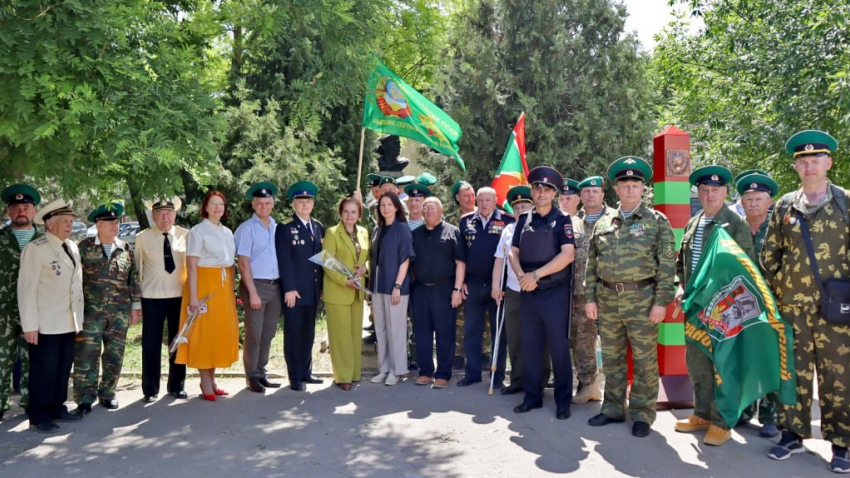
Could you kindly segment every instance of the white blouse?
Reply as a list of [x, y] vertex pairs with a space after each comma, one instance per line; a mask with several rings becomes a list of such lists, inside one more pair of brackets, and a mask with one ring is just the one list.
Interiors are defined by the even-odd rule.
[[201, 223], [193, 227], [189, 232], [186, 255], [199, 258], [198, 267], [229, 267], [234, 265], [235, 259], [236, 247], [233, 232], [228, 228], [220, 224], [216, 225], [205, 218]]

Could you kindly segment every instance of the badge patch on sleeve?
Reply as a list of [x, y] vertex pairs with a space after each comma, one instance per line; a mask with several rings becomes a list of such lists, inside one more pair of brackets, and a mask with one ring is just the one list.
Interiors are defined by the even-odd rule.
[[671, 242], [669, 242], [664, 244], [664, 255], [668, 258], [673, 258], [674, 256], [674, 244]]
[[564, 230], [565, 236], [569, 239], [573, 239], [574, 237], [574, 232], [572, 226], [572, 224], [565, 224], [564, 226]]

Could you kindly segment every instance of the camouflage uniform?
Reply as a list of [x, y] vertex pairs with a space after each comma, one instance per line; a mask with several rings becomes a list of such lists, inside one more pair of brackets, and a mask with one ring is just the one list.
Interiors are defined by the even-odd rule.
[[576, 216], [572, 222], [576, 244], [576, 252], [574, 264], [573, 291], [574, 296], [571, 326], [571, 346], [574, 356], [574, 363], [579, 381], [583, 387], [593, 384], [597, 380], [596, 341], [598, 333], [598, 327], [596, 321], [587, 318], [584, 311], [585, 301], [585, 289], [584, 284], [589, 242], [589, 236], [584, 220]]
[[[726, 431], [730, 428], [720, 414], [714, 396], [715, 375], [713, 363], [709, 357], [698, 347], [696, 343], [688, 339], [686, 343], [686, 363], [689, 376], [693, 384], [694, 394], [694, 416], [706, 420], [710, 420], [712, 424]], [[712, 220], [705, 225], [702, 237], [703, 245], [707, 242], [710, 235], [715, 226], [723, 227], [747, 255], [754, 259], [752, 235], [748, 225], [740, 216], [724, 205]], [[684, 230], [683, 237], [676, 263], [676, 278], [675, 282], [683, 287], [687, 284], [692, 272], [693, 245], [697, 228], [705, 213], [701, 212], [689, 220]]]
[[797, 381], [797, 404], [790, 406], [781, 405], [779, 419], [781, 427], [804, 438], [811, 438], [812, 381], [817, 370], [821, 417], [821, 430], [825, 439], [840, 447], [848, 447], [850, 443], [850, 402], [847, 395], [850, 381], [850, 327], [828, 323], [819, 312], [821, 292], [820, 287], [814, 281], [799, 221], [799, 213], [807, 218], [822, 280], [850, 277], [850, 265], [848, 261], [848, 225], [845, 220], [847, 190], [830, 184], [826, 199], [822, 204], [811, 207], [807, 204], [801, 189], [785, 195], [778, 203], [770, 222], [761, 258], [764, 275], [776, 297], [782, 317], [793, 325], [795, 358]]
[[[10, 408], [9, 399], [9, 394], [12, 389], [12, 374], [17, 356], [20, 356], [22, 364], [20, 405], [24, 408], [28, 408], [29, 400], [28, 385], [29, 363], [26, 343], [23, 338], [18, 307], [17, 289], [21, 252], [18, 242], [9, 226], [0, 231], [0, 416]], [[43, 235], [43, 230], [37, 226], [33, 239]]]
[[[626, 391], [628, 385], [626, 356], [628, 345], [632, 347], [634, 380], [629, 397], [629, 413], [632, 420], [653, 424], [656, 414], [656, 403], [658, 392], [658, 375], [657, 352], [658, 326], [648, 319], [652, 306], [666, 306], [674, 299], [674, 234], [666, 216], [641, 204], [626, 220], [619, 209], [616, 216], [604, 216], [597, 221], [590, 239], [585, 284], [586, 302], [597, 303], [602, 346], [603, 368], [607, 377], [601, 413], [616, 419], [624, 419]], [[620, 292], [608, 288], [602, 282], [630, 284], [650, 278], [655, 282], [640, 289]]]
[[[464, 337], [464, 306], [462, 303], [457, 309], [456, 336], [455, 353], [455, 357], [465, 358], [463, 343]], [[458, 205], [455, 203], [455, 209], [444, 216], [444, 221], [456, 227], [460, 227], [460, 222], [462, 215]], [[485, 351], [490, 340], [489, 327], [486, 323], [484, 328], [485, 332], [483, 341]]]
[[[83, 272], [84, 314], [83, 330], [76, 337], [73, 380], [74, 401], [78, 404], [92, 404], [96, 399], [111, 400], [115, 398], [115, 390], [121, 373], [131, 306], [140, 307], [141, 286], [133, 252], [125, 242], [115, 239], [111, 257], [107, 258], [104, 250], [97, 237], [82, 240], [79, 246]], [[102, 376], [98, 386], [99, 362], [102, 362]], [[101, 356], [101, 343], [104, 351]]]

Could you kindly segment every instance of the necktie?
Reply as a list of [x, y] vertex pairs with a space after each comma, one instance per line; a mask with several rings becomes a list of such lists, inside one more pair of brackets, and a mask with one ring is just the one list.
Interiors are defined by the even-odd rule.
[[315, 238], [313, 233], [312, 222], [307, 222], [307, 228], [310, 234], [311, 239], [315, 239]]
[[76, 267], [76, 263], [72, 254], [67, 244], [67, 243], [62, 242], [62, 247], [65, 252], [71, 260], [72, 264], [74, 264], [74, 267]]
[[176, 269], [176, 267], [172, 253], [170, 242], [168, 238], [168, 233], [163, 233], [164, 239], [164, 243], [163, 247], [164, 253], [164, 259], [165, 271], [170, 274]]

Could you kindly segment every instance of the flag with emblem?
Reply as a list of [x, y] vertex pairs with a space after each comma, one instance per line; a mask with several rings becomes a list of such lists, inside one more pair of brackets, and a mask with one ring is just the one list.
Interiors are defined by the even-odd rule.
[[778, 390], [779, 401], [787, 405], [796, 404], [796, 379], [794, 361], [792, 327], [780, 316], [775, 299], [754, 263], [722, 227], [715, 227], [704, 246], [700, 259], [685, 289], [682, 308], [687, 317], [685, 332], [687, 340], [693, 342], [713, 361], [715, 369], [715, 400], [722, 417], [730, 427], [734, 427], [746, 407], [768, 393]]
[[404, 81], [373, 55], [372, 59], [374, 66], [367, 80], [362, 126], [375, 131], [413, 139], [455, 159], [460, 167], [465, 171], [465, 164], [459, 154], [457, 144], [462, 134], [460, 126], [447, 114]]
[[491, 186], [496, 190], [497, 196], [497, 204], [501, 205], [506, 211], [513, 212], [511, 207], [507, 200], [507, 194], [509, 189], [514, 186], [527, 184], [528, 168], [526, 161], [525, 136], [524, 122], [524, 111], [519, 117], [506, 146], [506, 150], [502, 158], [494, 179]]

